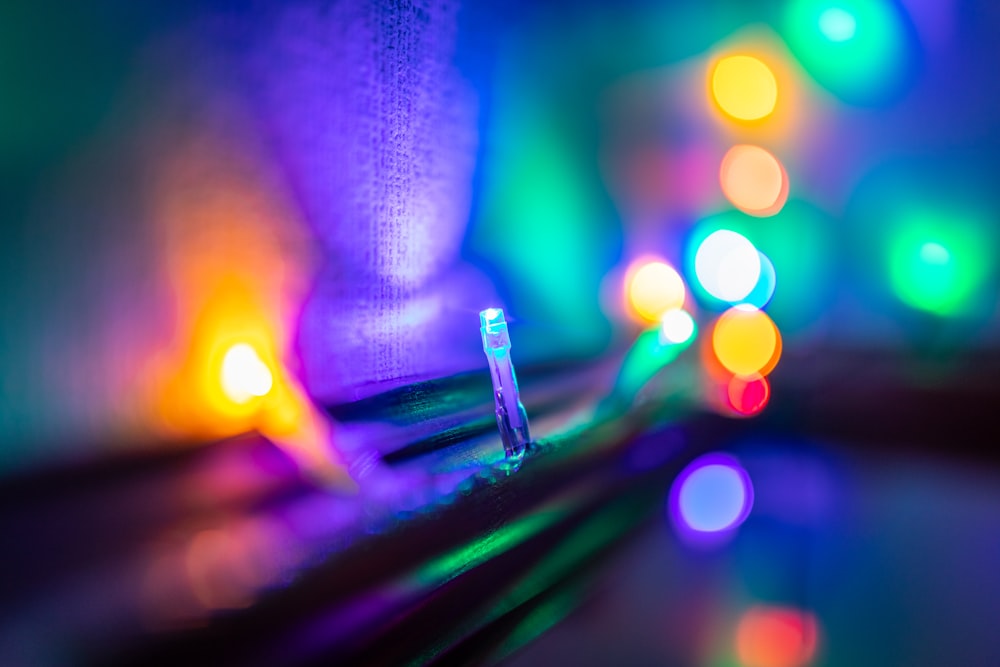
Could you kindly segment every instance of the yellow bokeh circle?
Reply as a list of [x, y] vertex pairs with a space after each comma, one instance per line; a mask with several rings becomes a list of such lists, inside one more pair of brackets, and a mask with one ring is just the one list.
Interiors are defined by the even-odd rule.
[[778, 90], [777, 81], [773, 72], [765, 63], [754, 57], [746, 55], [734, 55], [723, 58], [717, 62], [711, 73], [711, 88], [712, 96], [718, 106], [728, 115], [739, 120], [757, 120], [765, 117], [773, 112], [777, 104]]
[[683, 307], [685, 296], [685, 288], [682, 278], [676, 270], [665, 262], [657, 260], [640, 260], [632, 264], [626, 275], [626, 294], [629, 308], [638, 318], [647, 322], [658, 322], [665, 312]]
[[743, 305], [728, 309], [715, 324], [712, 334], [712, 349], [719, 363], [730, 372], [738, 376], [766, 375], [774, 369], [781, 352], [781, 338], [777, 327], [766, 313], [750, 306]]

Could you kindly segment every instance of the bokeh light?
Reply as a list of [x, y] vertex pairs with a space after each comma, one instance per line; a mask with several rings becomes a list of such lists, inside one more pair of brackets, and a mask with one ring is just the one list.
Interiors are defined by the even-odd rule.
[[172, 325], [144, 367], [141, 391], [151, 427], [164, 440], [203, 442], [251, 431], [258, 432], [291, 456], [307, 475], [320, 483], [354, 488], [333, 442], [333, 421], [314, 404], [299, 375], [297, 365], [287, 363], [297, 355], [296, 338], [303, 300], [309, 291], [316, 259], [310, 250], [315, 244], [282, 188], [276, 189], [254, 148], [225, 141], [225, 132], [203, 128], [190, 135], [168, 133], [156, 139], [156, 168], [150, 175], [150, 214], [162, 246], [163, 281], [172, 298]]
[[938, 243], [934, 242], [927, 242], [922, 245], [919, 252], [920, 260], [928, 265], [947, 265], [951, 260], [951, 254], [945, 247]]
[[220, 379], [223, 391], [230, 399], [237, 403], [244, 403], [255, 397], [265, 396], [271, 389], [273, 384], [273, 376], [267, 365], [253, 347], [247, 343], [237, 343], [230, 347], [226, 352], [223, 358]]
[[739, 663], [745, 667], [801, 667], [809, 663], [815, 657], [818, 641], [818, 622], [812, 613], [785, 607], [758, 605], [748, 610], [739, 621], [736, 632], [736, 652]]
[[831, 41], [836, 42], [847, 41], [855, 36], [857, 28], [857, 21], [853, 14], [839, 7], [830, 7], [820, 14], [818, 20], [818, 26], [822, 34]]
[[709, 465], [699, 469], [692, 474], [681, 488], [679, 499], [680, 510], [689, 526], [699, 531], [714, 532], [727, 529], [738, 519], [745, 505], [745, 488], [739, 473], [731, 467], [722, 465]]
[[646, 322], [658, 322], [667, 311], [683, 307], [685, 296], [685, 286], [680, 274], [672, 267], [662, 260], [645, 258], [636, 261], [630, 266], [625, 279], [627, 303], [631, 312], [636, 318]]
[[[767, 312], [781, 328], [782, 333], [797, 333], [830, 315], [828, 304], [834, 290], [834, 260], [837, 241], [832, 232], [835, 227], [831, 218], [812, 205], [790, 198], [786, 205], [765, 223], [741, 211], [732, 209], [700, 220], [689, 232], [684, 251], [684, 275], [697, 276], [696, 257], [702, 241], [715, 232], [724, 229], [745, 236], [767, 259], [758, 254], [760, 277], [749, 294], [733, 301], [722, 301], [708, 292], [697, 279], [692, 279], [688, 287], [700, 303], [709, 309], [721, 311], [730, 306], [745, 303], [760, 308], [767, 307]], [[884, 257], [874, 255], [871, 259], [871, 268], [877, 272], [883, 267]], [[780, 282], [773, 291], [767, 275], [772, 267]]]
[[770, 385], [766, 377], [758, 375], [747, 377], [733, 376], [727, 384], [726, 395], [730, 408], [739, 415], [752, 416], [761, 412], [767, 404], [770, 398]]
[[660, 330], [660, 339], [663, 344], [680, 344], [685, 343], [691, 340], [695, 334], [696, 330], [696, 325], [694, 320], [688, 312], [682, 309], [672, 309], [665, 312], [661, 319]]
[[752, 292], [760, 278], [761, 268], [760, 255], [752, 243], [742, 235], [729, 230], [718, 230], [706, 237], [699, 246], [695, 256], [695, 274], [702, 288], [713, 297], [730, 303], [740, 301]]
[[787, 4], [784, 33], [790, 48], [808, 72], [822, 85], [845, 102], [864, 104], [880, 101], [898, 92], [905, 80], [910, 57], [904, 18], [900, 8], [890, 0], [794, 0]]
[[776, 273], [773, 264], [769, 258], [762, 253], [758, 253], [760, 261], [760, 276], [757, 283], [753, 289], [741, 302], [753, 306], [759, 309], [763, 309], [771, 300], [775, 292], [777, 281]]
[[712, 96], [718, 106], [728, 115], [739, 120], [758, 120], [771, 114], [774, 110], [777, 102], [778, 92], [777, 82], [773, 72], [765, 63], [754, 57], [746, 55], [735, 55], [722, 58], [716, 63], [711, 75], [711, 88]]
[[695, 537], [699, 534], [723, 533], [731, 531], [740, 525], [749, 515], [753, 502], [753, 488], [748, 474], [734, 457], [720, 453], [711, 453], [700, 457], [687, 466], [676, 479], [671, 490], [670, 500], [671, 518], [683, 537]]
[[722, 366], [732, 373], [740, 376], [767, 375], [777, 363], [781, 350], [781, 339], [779, 331], [768, 315], [762, 311], [749, 305], [743, 305], [728, 309], [717, 321], [712, 332], [712, 348], [717, 359]]
[[762, 217], [771, 216], [778, 212], [787, 201], [789, 189], [788, 177], [785, 168], [773, 154], [759, 146], [741, 144], [732, 147], [722, 159], [719, 175], [721, 188], [728, 200], [737, 208], [751, 215]]
[[956, 215], [941, 214], [928, 210], [907, 215], [890, 233], [888, 253], [889, 277], [892, 290], [900, 300], [912, 307], [943, 316], [956, 315], [968, 310], [988, 277], [995, 252], [990, 246], [990, 239], [978, 230], [976, 224]]

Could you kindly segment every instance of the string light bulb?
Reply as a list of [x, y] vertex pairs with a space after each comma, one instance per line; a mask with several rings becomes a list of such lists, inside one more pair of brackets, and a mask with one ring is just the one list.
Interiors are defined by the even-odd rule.
[[520, 400], [518, 384], [510, 356], [511, 345], [508, 328], [503, 310], [498, 308], [489, 308], [480, 312], [481, 333], [484, 352], [488, 360], [494, 392], [496, 418], [505, 452], [507, 465], [515, 471], [520, 465], [530, 438], [527, 413]]

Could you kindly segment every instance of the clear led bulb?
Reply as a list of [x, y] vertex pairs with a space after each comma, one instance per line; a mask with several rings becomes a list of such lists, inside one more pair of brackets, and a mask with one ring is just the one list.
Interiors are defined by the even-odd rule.
[[502, 309], [490, 308], [480, 312], [481, 332], [484, 352], [489, 364], [494, 391], [496, 417], [508, 464], [513, 469], [517, 469], [520, 465], [530, 438], [526, 411], [520, 400], [517, 380], [510, 356], [511, 347], [507, 323]]

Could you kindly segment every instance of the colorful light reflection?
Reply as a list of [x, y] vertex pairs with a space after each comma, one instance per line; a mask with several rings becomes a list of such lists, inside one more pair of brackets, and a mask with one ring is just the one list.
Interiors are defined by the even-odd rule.
[[690, 542], [701, 542], [715, 534], [728, 534], [743, 523], [750, 513], [753, 503], [753, 488], [749, 475], [734, 457], [721, 453], [710, 453], [697, 458], [682, 471], [675, 481], [671, 489], [669, 504], [671, 518], [681, 537]]
[[800, 667], [809, 663], [815, 657], [818, 641], [818, 622], [812, 613], [786, 607], [759, 605], [748, 610], [739, 621], [736, 633], [736, 652], [739, 662], [745, 667]]

